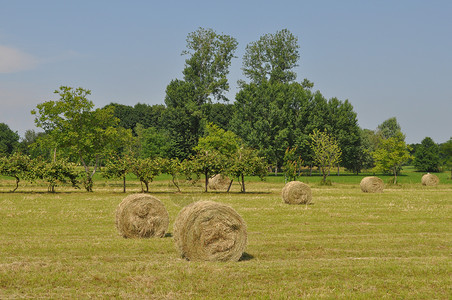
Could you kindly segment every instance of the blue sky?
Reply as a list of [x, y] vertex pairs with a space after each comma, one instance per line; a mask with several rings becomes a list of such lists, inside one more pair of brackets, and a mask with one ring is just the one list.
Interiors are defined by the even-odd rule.
[[227, 96], [233, 101], [237, 88], [236, 81], [244, 78], [241, 69], [241, 61], [246, 45], [265, 34], [286, 28], [299, 38], [300, 56], [297, 80], [310, 79], [325, 97], [350, 101], [358, 115], [359, 124], [362, 128], [373, 129], [390, 117], [396, 117], [406, 135], [407, 143], [418, 143], [427, 135], [438, 143], [446, 142], [452, 135], [451, 117], [452, 109], [452, 1], [321, 1], [151, 1], [96, 1], [0, 0], [0, 120], [22, 135], [28, 129], [35, 129], [31, 110], [44, 101], [58, 99], [52, 92], [62, 85], [85, 88], [92, 91], [91, 99], [98, 108], [112, 102], [134, 106], [137, 102], [163, 105], [166, 85], [173, 79], [182, 77], [185, 57], [180, 55], [185, 48], [187, 34], [200, 27], [211, 28], [220, 33], [228, 34], [236, 38], [239, 44], [229, 77], [231, 89]]

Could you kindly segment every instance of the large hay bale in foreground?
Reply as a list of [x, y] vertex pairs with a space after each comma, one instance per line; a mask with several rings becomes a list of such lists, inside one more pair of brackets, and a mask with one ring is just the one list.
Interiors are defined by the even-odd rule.
[[176, 218], [173, 230], [173, 235], [176, 247], [182, 257], [192, 261], [238, 261], [242, 255], [247, 243], [247, 236], [246, 225], [244, 221], [236, 211], [230, 207], [216, 202], [208, 201], [201, 201], [192, 203], [182, 209]]
[[169, 221], [169, 216], [167, 211], [161, 201], [154, 197], [146, 194], [132, 194], [123, 199], [123, 200], [118, 206], [116, 212], [116, 226], [120, 234], [121, 235], [126, 238], [136, 238], [163, 237], [168, 229]]
[[291, 181], [286, 184], [282, 190], [282, 198], [285, 203], [292, 204], [309, 204], [312, 200], [312, 195], [310, 187], [306, 184], [299, 181]]
[[373, 176], [369, 176], [363, 178], [360, 183], [360, 187], [363, 192], [372, 193], [379, 193], [383, 192], [384, 187], [384, 183], [383, 180], [377, 177]]
[[439, 183], [439, 179], [436, 175], [428, 173], [424, 175], [423, 175], [421, 180], [422, 184], [422, 185], [429, 186], [435, 186]]
[[227, 190], [231, 182], [231, 180], [227, 177], [220, 174], [218, 174], [208, 180], [208, 188], [212, 190]]

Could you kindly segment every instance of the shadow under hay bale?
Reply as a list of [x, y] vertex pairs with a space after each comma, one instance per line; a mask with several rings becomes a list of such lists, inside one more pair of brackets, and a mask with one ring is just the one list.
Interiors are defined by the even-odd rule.
[[423, 175], [421, 179], [421, 181], [422, 185], [427, 186], [435, 186], [439, 184], [439, 179], [437, 176], [433, 174], [428, 173], [424, 175]]
[[235, 210], [228, 206], [216, 202], [208, 201], [198, 201], [183, 208], [179, 213], [175, 221], [173, 231], [173, 236], [176, 247], [181, 256], [191, 261], [238, 261], [242, 256], [247, 243], [247, 236], [246, 225], [243, 219]]
[[360, 187], [363, 192], [372, 193], [382, 193], [384, 188], [384, 184], [383, 180], [377, 177], [373, 176], [369, 176], [363, 178], [360, 183]]
[[139, 238], [160, 237], [164, 237], [169, 225], [169, 216], [166, 209], [160, 200], [148, 194], [134, 194], [126, 197], [118, 206], [116, 212], [116, 226], [121, 236], [128, 238]]
[[286, 184], [282, 190], [282, 198], [285, 203], [290, 204], [309, 204], [312, 200], [312, 195], [310, 187], [306, 184], [299, 181], [291, 181]]

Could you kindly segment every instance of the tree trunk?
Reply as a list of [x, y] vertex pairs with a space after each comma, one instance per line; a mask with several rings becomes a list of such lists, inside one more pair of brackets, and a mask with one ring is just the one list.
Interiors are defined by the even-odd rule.
[[14, 192], [18, 189], [19, 181], [20, 183], [20, 178], [16, 176], [15, 175], [16, 183], [16, 187], [11, 191]]
[[205, 191], [207, 194], [208, 190], [208, 179], [209, 179], [208, 175], [208, 171], [206, 168], [205, 173]]
[[174, 185], [175, 185], [178, 190], [179, 193], [181, 191], [179, 186], [177, 182], [176, 181], [176, 177], [174, 176], [172, 176], [172, 181]]
[[242, 192], [245, 193], [246, 192], [245, 187], [244, 175], [242, 174], [241, 173], [242, 188]]
[[123, 193], [126, 193], [126, 177], [124, 174], [123, 179]]
[[227, 192], [229, 192], [233, 182], [233, 178], [230, 182], [229, 186], [228, 187]]

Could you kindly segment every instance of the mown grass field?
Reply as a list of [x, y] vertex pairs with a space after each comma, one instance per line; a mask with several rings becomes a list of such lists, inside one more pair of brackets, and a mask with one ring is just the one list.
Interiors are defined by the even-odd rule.
[[[8, 192], [15, 183], [7, 178], [0, 179], [0, 299], [35, 298], [71, 299], [77, 298], [216, 299], [253, 298], [264, 299], [320, 299], [324, 298], [363, 299], [452, 299], [452, 181], [447, 179], [448, 173], [441, 174], [441, 184], [435, 187], [425, 187], [420, 184], [421, 174], [408, 171], [400, 179], [401, 185], [387, 185], [383, 194], [363, 194], [358, 186], [362, 176], [332, 176], [333, 186], [319, 186], [319, 177], [300, 177], [312, 187], [313, 201], [311, 205], [292, 206], [282, 203], [280, 192], [284, 184], [282, 176], [270, 176], [264, 183], [254, 179], [248, 181], [246, 194], [241, 194], [236, 183], [230, 193], [202, 192], [202, 186], [183, 184], [181, 193], [177, 193], [167, 177], [162, 176], [150, 185], [151, 192], [165, 204], [171, 220], [168, 237], [158, 239], [124, 239], [119, 236], [115, 227], [115, 209], [124, 197], [120, 181], [96, 180], [93, 193], [58, 186], [56, 194], [47, 193], [46, 185], [23, 183], [15, 193]], [[174, 219], [184, 206], [194, 201], [207, 199], [224, 203], [234, 208], [246, 221], [248, 229], [248, 245], [241, 262], [190, 262], [180, 258], [174, 246], [171, 235]], [[128, 184], [128, 194], [141, 191], [139, 183], [132, 179]]]

